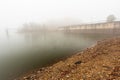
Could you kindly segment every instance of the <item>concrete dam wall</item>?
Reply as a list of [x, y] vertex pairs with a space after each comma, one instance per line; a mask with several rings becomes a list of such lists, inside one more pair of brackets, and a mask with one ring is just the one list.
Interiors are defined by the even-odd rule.
[[116, 34], [120, 34], [120, 21], [114, 21], [112, 22], [106, 22], [100, 23], [88, 24], [74, 25], [69, 26], [61, 27], [58, 29], [59, 31], [72, 32], [86, 33], [106, 33], [104, 34], [108, 33], [109, 35], [109, 33]]

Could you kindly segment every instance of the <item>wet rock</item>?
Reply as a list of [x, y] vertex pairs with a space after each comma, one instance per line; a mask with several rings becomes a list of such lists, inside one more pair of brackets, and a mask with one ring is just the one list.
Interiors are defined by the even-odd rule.
[[23, 77], [24, 80], [30, 80], [31, 79], [29, 75], [28, 77]]
[[37, 71], [38, 74], [42, 72], [41, 71]]
[[73, 64], [77, 64], [75, 65], [80, 64], [83, 63], [81, 62], [83, 61], [78, 61]]

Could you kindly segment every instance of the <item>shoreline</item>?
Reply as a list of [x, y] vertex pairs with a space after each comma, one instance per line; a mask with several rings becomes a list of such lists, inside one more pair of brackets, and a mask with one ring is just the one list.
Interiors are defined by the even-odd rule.
[[35, 69], [31, 72], [27, 73], [19, 78], [14, 80], [81, 80], [94, 80], [99, 79], [99, 80], [103, 79], [107, 80], [105, 79], [113, 80], [111, 79], [119, 80], [120, 78], [120, 45], [120, 39], [118, 36], [117, 38], [107, 39], [101, 40], [103, 41], [98, 41], [97, 43], [86, 49], [82, 51], [67, 57], [66, 58], [54, 63], [53, 64], [46, 67], [41, 68], [39, 69]]

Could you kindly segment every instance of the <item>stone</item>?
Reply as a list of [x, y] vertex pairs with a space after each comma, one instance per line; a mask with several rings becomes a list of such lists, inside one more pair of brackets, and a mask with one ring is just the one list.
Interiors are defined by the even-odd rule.
[[83, 61], [78, 61], [73, 64], [77, 64], [75, 65], [80, 64], [83, 63], [81, 62]]

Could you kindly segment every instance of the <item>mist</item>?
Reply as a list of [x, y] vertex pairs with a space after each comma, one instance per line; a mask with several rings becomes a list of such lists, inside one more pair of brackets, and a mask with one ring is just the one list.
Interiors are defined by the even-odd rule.
[[119, 13], [120, 15], [120, 9], [119, 0], [91, 0], [93, 1], [85, 0], [1, 0], [0, 3], [0, 29], [11, 28], [17, 28], [21, 27], [21, 25], [25, 23], [29, 23], [31, 22], [49, 25], [49, 24], [54, 25], [60, 26], [64, 24], [68, 25], [71, 24], [79, 24], [83, 22], [95, 22], [104, 21], [106, 20], [106, 16], [111, 15], [109, 14], [114, 14], [117, 18], [118, 19], [120, 18]]
[[[115, 37], [120, 36], [120, 0], [0, 0], [0, 80], [13, 80], [18, 78], [27, 73], [31, 75], [30, 71], [33, 70], [34, 73], [38, 67], [40, 70], [45, 67], [47, 67], [57, 62], [58, 61], [65, 59], [69, 56], [71, 56], [89, 48], [90, 46], [94, 45], [101, 40]], [[76, 63], [74, 64], [79, 64], [82, 62], [80, 61]], [[67, 73], [66, 69], [65, 71], [65, 75]], [[96, 56], [96, 53], [92, 56]], [[84, 72], [89, 71], [88, 69]], [[72, 71], [67, 71], [70, 72]], [[19, 79], [22, 80], [24, 79]]]

